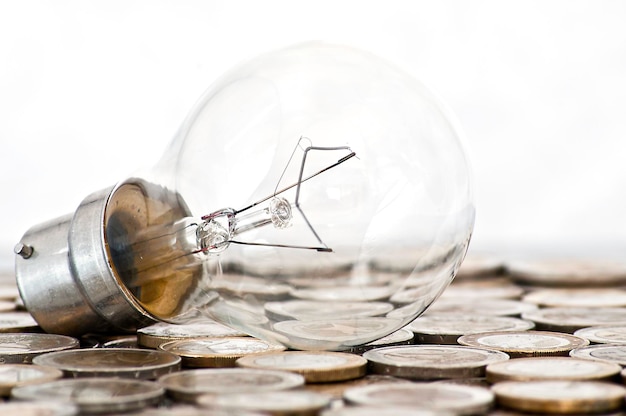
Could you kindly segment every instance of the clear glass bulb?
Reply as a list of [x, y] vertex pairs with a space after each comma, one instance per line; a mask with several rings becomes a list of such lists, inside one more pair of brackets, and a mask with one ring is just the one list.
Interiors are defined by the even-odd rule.
[[118, 183], [107, 199], [103, 222], [103, 236], [110, 265], [122, 290], [145, 315], [174, 323], [212, 318], [255, 336], [294, 348], [339, 350], [376, 340], [406, 325], [425, 310], [451, 282], [466, 252], [475, 219], [468, 162], [460, 134], [441, 104], [420, 82], [383, 60], [363, 51], [335, 45], [308, 43], [265, 54], [229, 71], [202, 96], [157, 165], [149, 171]]

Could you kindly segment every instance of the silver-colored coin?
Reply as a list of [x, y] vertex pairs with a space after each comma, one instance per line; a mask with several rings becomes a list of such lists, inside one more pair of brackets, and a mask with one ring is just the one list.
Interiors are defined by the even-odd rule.
[[494, 400], [494, 395], [489, 389], [478, 387], [439, 383], [412, 383], [408, 384], [380, 384], [349, 389], [344, 394], [344, 399], [350, 403], [363, 406], [369, 406], [402, 405], [420, 409], [450, 412], [459, 415], [465, 415], [484, 414], [491, 408]]
[[279, 321], [286, 320], [316, 320], [333, 319], [356, 318], [381, 316], [393, 310], [393, 305], [385, 302], [331, 302], [299, 300], [293, 300], [281, 302], [269, 302], [264, 305], [266, 314], [271, 319]]
[[491, 364], [486, 369], [486, 377], [489, 382], [494, 383], [505, 381], [527, 381], [550, 380], [608, 381], [613, 379], [621, 372], [621, 367], [614, 363], [573, 358], [569, 357], [530, 357], [509, 360], [509, 361]]
[[583, 359], [598, 360], [615, 363], [626, 367], [626, 345], [598, 344], [600, 345], [593, 345], [575, 349], [570, 352], [570, 356]]
[[159, 349], [165, 351], [175, 354], [181, 357], [185, 366], [190, 367], [234, 367], [237, 359], [247, 355], [261, 354], [271, 352], [283, 351], [287, 348], [283, 345], [273, 344], [266, 341], [251, 337], [225, 337], [221, 338], [198, 338], [173, 341], [159, 345]]
[[38, 356], [33, 359], [34, 364], [56, 368], [62, 371], [66, 377], [82, 378], [87, 377], [113, 377], [143, 379], [155, 379], [163, 375], [179, 370], [181, 365], [181, 357], [168, 352], [142, 349], [118, 348], [108, 348], [106, 349], [86, 349], [54, 352]]
[[0, 314], [3, 313], [13, 311], [16, 309], [16, 304], [13, 302], [8, 301], [4, 300], [0, 300]]
[[575, 335], [584, 338], [593, 343], [602, 344], [626, 344], [626, 324], [622, 325], [610, 325], [594, 326], [580, 329], [573, 333]]
[[219, 408], [231, 410], [244, 410], [265, 412], [274, 415], [300, 415], [304, 416], [311, 415], [316, 415], [330, 404], [330, 399], [328, 396], [313, 392], [299, 390], [301, 391], [275, 391], [255, 393], [244, 393], [219, 396], [210, 395], [208, 396], [201, 396], [197, 401], [200, 406], [212, 408]]
[[501, 406], [526, 412], [549, 414], [571, 414], [598, 413], [614, 411], [622, 408], [626, 391], [622, 386], [605, 382], [589, 381], [508, 381], [495, 384], [492, 389], [496, 396], [497, 403]]
[[157, 348], [160, 344], [180, 339], [196, 338], [201, 337], [217, 337], [240, 336], [246, 336], [246, 334], [238, 330], [233, 329], [214, 321], [207, 320], [200, 323], [180, 324], [159, 323], [137, 330], [138, 345], [149, 348]]
[[388, 299], [393, 292], [392, 288], [385, 286], [337, 286], [328, 291], [328, 288], [301, 288], [292, 290], [291, 295], [296, 298], [305, 300], [324, 301], [362, 302], [365, 301], [378, 301]]
[[469, 254], [464, 259], [457, 273], [456, 278], [460, 279], [471, 278], [480, 278], [489, 277], [501, 274], [504, 270], [504, 262], [500, 259], [493, 256], [467, 253]]
[[238, 359], [236, 363], [238, 367], [289, 371], [303, 375], [307, 383], [342, 381], [358, 378], [364, 376], [366, 372], [367, 360], [360, 356], [347, 353], [320, 351], [287, 351], [276, 353], [268, 353], [255, 356], [249, 356]]
[[542, 356], [567, 355], [572, 349], [584, 347], [589, 344], [589, 341], [583, 338], [563, 333], [543, 331], [517, 331], [513, 332], [493, 332], [465, 335], [459, 338], [457, 342], [462, 345], [481, 348], [488, 348], [493, 349], [507, 353], [512, 358]]
[[539, 308], [535, 305], [530, 303], [508, 299], [483, 299], [479, 298], [467, 299], [451, 298], [449, 299], [439, 299], [427, 309], [425, 316], [436, 313], [450, 313], [479, 315], [502, 316], [517, 316], [534, 311]]
[[221, 295], [225, 297], [231, 297], [254, 296], [257, 300], [274, 301], [285, 299], [290, 293], [292, 286], [280, 283], [275, 283], [264, 279], [241, 275], [231, 274], [224, 274], [211, 282], [211, 289], [215, 290]]
[[617, 262], [591, 260], [561, 259], [544, 259], [542, 260], [521, 260], [508, 262], [505, 266], [509, 275], [518, 282], [529, 285], [567, 287], [590, 287], [626, 285], [626, 264]]
[[388, 346], [411, 345], [413, 342], [415, 336], [413, 332], [406, 328], [401, 328], [401, 329], [392, 333], [387, 336], [363, 345], [352, 347], [345, 351], [355, 354], [362, 354], [366, 351], [377, 348]]
[[79, 348], [79, 341], [74, 338], [66, 336], [53, 334], [29, 333], [0, 333], [0, 363], [7, 364], [28, 364], [32, 362], [33, 358], [41, 354], [57, 351]]
[[459, 336], [478, 333], [500, 331], [521, 331], [533, 329], [535, 325], [533, 322], [511, 317], [495, 316], [488, 316], [469, 314], [437, 314], [433, 313], [419, 317], [406, 327], [415, 333], [415, 343], [420, 344], [446, 344], [455, 345]]
[[0, 396], [9, 396], [12, 388], [19, 386], [42, 382], [55, 380], [60, 378], [64, 375], [61, 371], [56, 369], [29, 364], [5, 364], [0, 366]]
[[522, 318], [535, 322], [536, 326], [538, 330], [572, 333], [580, 329], [591, 326], [610, 324], [626, 324], [626, 308], [581, 308], [555, 307], [553, 308], [546, 308], [528, 312], [522, 314]]
[[464, 299], [476, 298], [485, 299], [518, 299], [524, 294], [524, 289], [519, 286], [509, 283], [499, 283], [488, 280], [472, 280], [464, 282], [453, 282], [443, 293], [439, 299], [463, 298]]
[[524, 296], [523, 301], [535, 304], [542, 307], [577, 307], [588, 308], [611, 307], [619, 307], [626, 306], [626, 290], [606, 288], [560, 288], [556, 289], [544, 289], [534, 291]]
[[336, 342], [338, 347], [343, 344], [352, 345], [358, 345], [370, 342], [387, 335], [397, 329], [401, 322], [399, 319], [376, 317], [363, 318], [307, 321], [299, 321], [295, 320], [278, 322], [274, 325], [274, 329], [278, 332], [289, 336], [292, 343], [299, 349], [315, 349], [313, 348], [303, 348], [313, 345], [317, 342], [323, 342], [326, 346], [328, 342]]
[[460, 378], [481, 377], [485, 376], [485, 367], [492, 363], [508, 360], [510, 356], [499, 351], [461, 346], [443, 345], [413, 345], [411, 346], [385, 347], [367, 351], [362, 356], [368, 360], [371, 372], [418, 380], [430, 380], [446, 378]]
[[385, 375], [370, 374], [356, 379], [341, 382], [325, 383], [312, 383], [306, 384], [305, 388], [308, 390], [324, 394], [331, 396], [335, 400], [342, 400], [344, 392], [350, 388], [378, 384], [407, 383], [413, 383], [409, 380]]
[[202, 395], [219, 395], [239, 393], [289, 390], [303, 386], [305, 382], [304, 377], [298, 374], [284, 371], [236, 368], [210, 369], [188, 370], [162, 376], [158, 381], [174, 399], [189, 402], [193, 402]]
[[0, 284], [0, 300], [8, 301], [12, 301], [13, 302], [20, 297], [19, 291], [16, 285]]
[[15, 401], [11, 402], [0, 403], [0, 414], [10, 416], [10, 415], [31, 416], [73, 416], [78, 414], [78, 410], [76, 406], [68, 403], [58, 403], [50, 402], [46, 403], [32, 402], [18, 402]]
[[197, 406], [193, 406], [188, 404], [182, 404], [171, 407], [153, 408], [147, 408], [138, 413], [132, 413], [132, 416], [267, 416], [267, 413], [254, 412], [250, 411], [226, 409], [215, 409], [201, 408]]
[[438, 410], [415, 409], [408, 406], [392, 405], [383, 406], [360, 406], [342, 407], [335, 409], [323, 411], [319, 416], [396, 416], [400, 415], [405, 416], [453, 416], [454, 413], [443, 412]]
[[39, 329], [39, 325], [28, 312], [6, 312], [0, 314], [0, 333], [30, 332]]
[[13, 398], [18, 400], [48, 402], [67, 402], [76, 405], [81, 413], [101, 413], [124, 412], [136, 410], [158, 403], [164, 393], [164, 389], [156, 383], [142, 380], [132, 380], [116, 378], [83, 378], [79, 379], [67, 379], [13, 388], [11, 393]]

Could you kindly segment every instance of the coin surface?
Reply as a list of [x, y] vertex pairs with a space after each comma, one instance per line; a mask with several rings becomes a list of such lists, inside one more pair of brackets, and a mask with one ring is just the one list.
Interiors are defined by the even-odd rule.
[[369, 350], [376, 348], [387, 346], [408, 345], [413, 344], [414, 337], [415, 337], [413, 332], [406, 328], [401, 328], [401, 329], [392, 333], [387, 336], [363, 345], [352, 347], [345, 351], [355, 354], [361, 354]]
[[582, 308], [560, 307], [551, 307], [523, 313], [522, 318], [535, 322], [537, 330], [541, 330], [572, 333], [580, 329], [587, 327], [608, 324], [626, 324], [626, 308]]
[[456, 277], [460, 279], [469, 278], [483, 278], [501, 274], [504, 270], [504, 262], [495, 256], [483, 254], [468, 254], [464, 259], [457, 273]]
[[335, 409], [322, 411], [321, 416], [396, 416], [400, 415], [405, 416], [452, 416], [455, 414], [436, 410], [414, 409], [407, 406], [391, 405], [387, 405], [385, 406], [360, 406], [342, 407]]
[[0, 333], [0, 363], [7, 364], [28, 364], [32, 362], [33, 358], [41, 354], [58, 351], [73, 349], [79, 347], [79, 342], [76, 338], [61, 335], [36, 333]]
[[56, 369], [29, 364], [7, 364], [3, 365], [0, 365], [0, 396], [9, 396], [12, 388], [19, 386], [55, 380], [60, 378], [64, 375], [61, 371]]
[[142, 380], [134, 380], [115, 378], [83, 378], [79, 379], [65, 379], [14, 388], [11, 393], [12, 397], [18, 400], [56, 402], [68, 402], [76, 405], [81, 413], [93, 413], [124, 412], [140, 409], [158, 402], [164, 394], [164, 389], [156, 383]]
[[193, 402], [202, 395], [213, 394], [213, 395], [284, 390], [288, 390], [303, 386], [305, 381], [303, 376], [295, 373], [284, 371], [238, 368], [228, 368], [226, 369], [209, 369], [187, 370], [166, 375], [159, 378], [158, 382], [167, 390], [168, 394], [177, 400]]
[[330, 397], [325, 395], [308, 391], [269, 391], [271, 392], [233, 394], [224, 396], [201, 396], [197, 401], [200, 406], [212, 408], [220, 408], [232, 410], [246, 410], [266, 412], [272, 415], [289, 415], [314, 416], [330, 404]]
[[270, 282], [266, 279], [257, 278], [249, 276], [230, 274], [222, 274], [219, 278], [215, 279], [211, 283], [211, 289], [216, 291], [226, 298], [234, 296], [237, 297], [245, 296], [249, 297], [253, 296], [259, 300], [271, 301], [285, 299], [292, 288], [290, 285]]
[[507, 273], [515, 280], [526, 285], [573, 287], [592, 287], [626, 285], [626, 265], [622, 263], [588, 259], [584, 260], [578, 259], [554, 259], [525, 260], [509, 261], [505, 266]]
[[66, 377], [82, 378], [87, 377], [113, 377], [143, 379], [155, 379], [163, 375], [180, 369], [181, 363], [181, 358], [174, 354], [164, 351], [124, 348], [109, 348], [105, 349], [87, 349], [63, 351], [49, 353], [38, 356], [33, 359], [34, 364], [56, 368], [62, 371]]
[[332, 302], [301, 300], [291, 300], [282, 302], [267, 302], [264, 306], [267, 316], [271, 319], [280, 321], [285, 320], [318, 320], [369, 317], [381, 316], [393, 310], [393, 305], [385, 302]]
[[626, 345], [598, 344], [600, 345], [592, 345], [575, 349], [570, 352], [570, 356], [583, 359], [598, 360], [616, 363], [622, 366], [626, 366]]
[[621, 370], [620, 366], [614, 363], [580, 359], [568, 357], [531, 357], [525, 358], [512, 359], [508, 361], [491, 364], [486, 368], [486, 379], [493, 384], [501, 381], [519, 381], [552, 380], [609, 381], [617, 377]]
[[626, 344], [626, 324], [622, 325], [606, 325], [589, 327], [580, 329], [574, 332], [574, 335], [584, 338], [593, 343], [604, 344]]
[[525, 302], [509, 299], [489, 299], [473, 298], [467, 299], [451, 298], [445, 299], [441, 298], [434, 303], [426, 310], [424, 317], [436, 313], [448, 313], [497, 316], [516, 316], [538, 310], [537, 305]]
[[25, 312], [5, 312], [0, 314], [0, 333], [29, 332], [39, 330], [39, 325], [29, 313]]
[[175, 354], [181, 357], [183, 364], [188, 367], [234, 367], [236, 359], [249, 355], [271, 352], [283, 351], [287, 348], [283, 345], [273, 344], [266, 341], [251, 337], [225, 337], [221, 338], [198, 338], [173, 341], [159, 345], [159, 349], [165, 351]]
[[392, 289], [386, 286], [334, 286], [331, 291], [327, 287], [321, 288], [299, 288], [291, 291], [292, 296], [299, 299], [321, 301], [363, 302], [364, 301], [377, 301], [387, 299], [392, 293]]
[[428, 410], [447, 411], [462, 415], [485, 414], [491, 407], [494, 400], [494, 395], [489, 389], [478, 387], [439, 383], [414, 383], [405, 384], [401, 383], [387, 384], [379, 384], [348, 389], [344, 394], [344, 399], [349, 403], [364, 406], [370, 406], [401, 405]]
[[134, 336], [130, 336], [118, 338], [108, 341], [104, 342], [102, 345], [103, 348], [138, 348], [137, 337], [133, 335]]
[[16, 304], [13, 302], [6, 301], [4, 300], [0, 300], [0, 313], [3, 313], [13, 311], [16, 309]]
[[5, 415], [36, 416], [73, 416], [79, 413], [77, 407], [69, 403], [56, 403], [50, 402], [46, 403], [34, 402], [15, 402], [0, 403], [0, 414]]
[[543, 331], [512, 331], [508, 332], [491, 332], [460, 336], [457, 342], [462, 345], [494, 349], [506, 353], [512, 358], [540, 356], [565, 355], [566, 357], [572, 349], [584, 347], [589, 344], [589, 340], [572, 335], [555, 332]]
[[369, 368], [374, 373], [418, 380], [425, 380], [447, 378], [460, 378], [483, 377], [485, 373], [485, 368], [488, 364], [508, 360], [510, 356], [499, 351], [461, 346], [443, 345], [414, 345], [410, 346], [385, 347], [367, 351], [363, 355], [369, 362]]
[[493, 385], [491, 390], [495, 393], [497, 403], [505, 407], [517, 410], [529, 412], [557, 414], [570, 414], [597, 413], [607, 412], [619, 409], [622, 407], [626, 390], [621, 386], [609, 383], [593, 381], [507, 381]]
[[180, 324], [158, 323], [138, 330], [137, 333], [138, 340], [137, 341], [139, 345], [147, 348], [156, 348], [163, 343], [181, 339], [204, 337], [247, 336], [243, 332], [233, 329], [219, 323], [207, 319], [201, 323]]
[[533, 322], [512, 317], [490, 316], [486, 315], [439, 313], [434, 313], [419, 317], [414, 320], [407, 326], [415, 335], [415, 343], [420, 344], [449, 344], [453, 345], [457, 344], [457, 339], [463, 335], [487, 332], [502, 331], [521, 331], [533, 329], [535, 325]]
[[507, 279], [502, 278], [497, 280], [493, 279], [484, 280], [454, 281], [449, 285], [441, 295], [440, 299], [455, 298], [461, 298], [466, 299], [470, 298], [493, 299], [518, 299], [525, 293], [523, 288], [512, 283]]
[[238, 359], [236, 363], [238, 367], [283, 370], [300, 374], [304, 377], [307, 383], [330, 382], [347, 380], [361, 377], [365, 375], [366, 371], [367, 360], [360, 356], [347, 353], [319, 351], [286, 351], [277, 353], [269, 353], [256, 356], [248, 356]]
[[312, 383], [306, 384], [305, 388], [308, 390], [329, 395], [336, 400], [342, 399], [345, 391], [350, 388], [378, 384], [407, 383], [411, 383], [410, 380], [389, 376], [373, 374], [370, 374], [363, 377], [342, 382], [322, 383]]
[[535, 304], [544, 307], [582, 307], [587, 308], [610, 307], [619, 307], [626, 306], [626, 290], [610, 288], [552, 288], [533, 291], [523, 297], [523, 301]]

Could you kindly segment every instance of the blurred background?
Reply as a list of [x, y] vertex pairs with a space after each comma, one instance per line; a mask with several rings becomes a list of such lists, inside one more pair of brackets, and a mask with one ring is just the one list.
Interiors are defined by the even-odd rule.
[[448, 104], [464, 130], [473, 166], [477, 218], [470, 250], [504, 256], [547, 255], [623, 258], [626, 246], [626, 2], [562, 0], [542, 1], [463, 0], [423, 1], [213, 1], [26, 1], [0, 3], [0, 269], [12, 269], [14, 245], [31, 225], [74, 211], [84, 197], [156, 162], [198, 97], [215, 79], [232, 66], [267, 51], [307, 40], [320, 40], [363, 48], [391, 61], [424, 82]]

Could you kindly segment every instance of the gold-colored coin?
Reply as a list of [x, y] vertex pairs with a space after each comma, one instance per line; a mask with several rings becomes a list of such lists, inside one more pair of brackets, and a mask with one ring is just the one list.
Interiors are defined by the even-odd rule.
[[504, 362], [490, 364], [486, 369], [486, 379], [493, 384], [502, 381], [524, 381], [557, 380], [602, 381], [610, 381], [614, 379], [620, 374], [621, 368], [618, 364], [605, 362], [565, 357], [531, 357], [514, 359]]
[[365, 376], [367, 360], [360, 356], [348, 353], [317, 351], [284, 351], [286, 352], [272, 353], [243, 357], [237, 360], [236, 365], [240, 367], [269, 369], [290, 371], [303, 375], [307, 383], [333, 382], [353, 379]]

